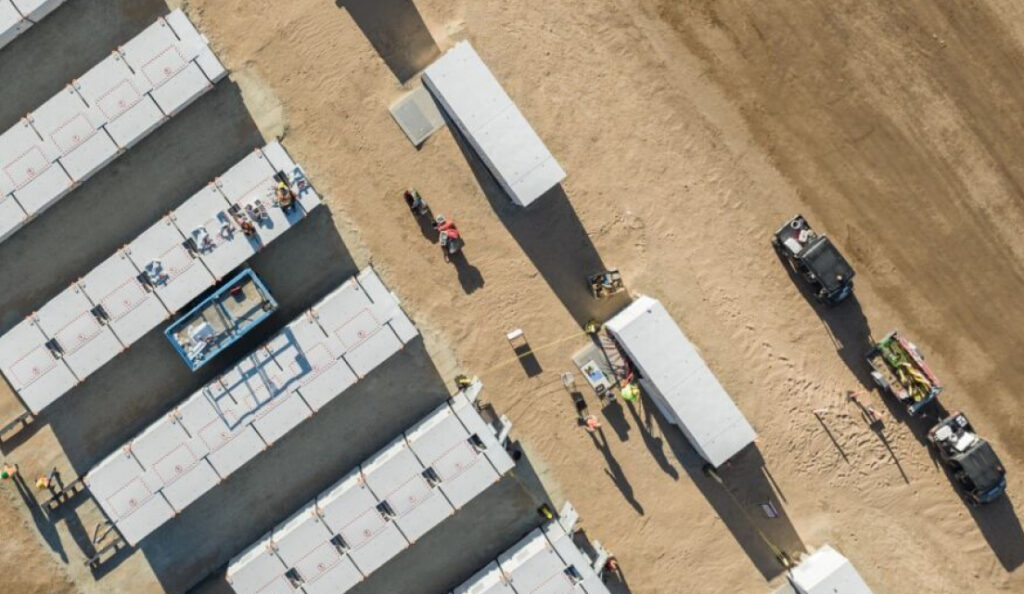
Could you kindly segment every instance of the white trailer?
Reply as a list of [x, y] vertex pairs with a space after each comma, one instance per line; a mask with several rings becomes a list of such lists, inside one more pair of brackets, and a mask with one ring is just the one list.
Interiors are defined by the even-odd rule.
[[789, 572], [787, 585], [777, 591], [776, 594], [871, 594], [873, 593], [847, 558], [826, 544], [801, 562]]
[[422, 80], [486, 165], [513, 202], [521, 206], [527, 206], [563, 180], [566, 174], [519, 110], [469, 43], [463, 40], [426, 69]]
[[643, 295], [606, 323], [605, 327], [628, 357], [644, 391], [649, 395], [666, 419], [680, 429], [700, 455], [716, 469], [755, 440], [757, 435], [702, 358], [697, 348], [687, 338], [659, 301]]

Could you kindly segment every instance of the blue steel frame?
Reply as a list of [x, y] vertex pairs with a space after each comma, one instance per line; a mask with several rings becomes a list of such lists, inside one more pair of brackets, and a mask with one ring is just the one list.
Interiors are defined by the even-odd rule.
[[[214, 358], [222, 351], [238, 340], [254, 327], [260, 323], [276, 310], [278, 305], [276, 301], [256, 274], [249, 268], [245, 268], [220, 288], [170, 325], [164, 332], [165, 336], [192, 371], [196, 371], [206, 363]], [[219, 308], [221, 313], [231, 324], [231, 329], [235, 332], [231, 337], [214, 348], [203, 352], [203, 356], [197, 360], [190, 359], [187, 353], [174, 337], [175, 332], [181, 327], [192, 321], [194, 316], [232, 289], [247, 280], [252, 280], [266, 298], [270, 306], [264, 309], [261, 315], [240, 328], [231, 317], [223, 308]]]

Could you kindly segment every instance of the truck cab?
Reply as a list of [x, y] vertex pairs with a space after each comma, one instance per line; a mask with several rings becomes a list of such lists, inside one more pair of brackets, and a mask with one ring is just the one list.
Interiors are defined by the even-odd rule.
[[951, 470], [955, 479], [965, 491], [968, 502], [972, 504], [981, 504], [993, 502], [1002, 495], [1006, 488], [1005, 468], [989, 443], [985, 440], [979, 437], [965, 415], [957, 410], [930, 429], [928, 436], [930, 443], [936, 447], [942, 460]]
[[852, 294], [854, 270], [829, 238], [814, 231], [804, 217], [798, 214], [777, 230], [772, 240], [773, 246], [786, 257], [791, 266], [810, 284], [820, 302], [832, 305], [840, 303]]

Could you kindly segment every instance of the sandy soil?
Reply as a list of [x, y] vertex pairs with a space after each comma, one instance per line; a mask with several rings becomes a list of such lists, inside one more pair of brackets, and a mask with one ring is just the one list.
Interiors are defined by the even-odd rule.
[[[991, 592], [1023, 589], [1024, 538], [1017, 512], [1024, 482], [1024, 450], [1015, 391], [1024, 373], [1016, 358], [1024, 339], [1020, 315], [1024, 166], [1019, 164], [1024, 30], [1024, 8], [1007, 0], [943, 3], [910, 0], [900, 3], [729, 0], [681, 3], [664, 0], [473, 2], [466, 0], [295, 0], [291, 2], [194, 0], [187, 7], [229, 67], [264, 134], [284, 131], [284, 142], [328, 200], [343, 238], [359, 264], [372, 261], [415, 319], [439, 369], [447, 377], [464, 370], [481, 375], [491, 402], [515, 421], [518, 435], [553, 496], [574, 501], [589, 533], [616, 553], [633, 592], [764, 592], [781, 579], [770, 549], [751, 527], [745, 512], [770, 541], [794, 555], [829, 542], [850, 557], [876, 592]], [[700, 475], [700, 462], [680, 436], [644, 407], [607, 409], [602, 435], [580, 431], [558, 377], [581, 345], [579, 321], [605, 312], [581, 295], [581, 278], [602, 262], [621, 268], [632, 291], [662, 298], [761, 435], [759, 444], [722, 472], [726, 488]], [[457, 40], [469, 38], [570, 175], [561, 190], [525, 213], [508, 204], [444, 129], [416, 151], [392, 121], [386, 107], [408, 90], [405, 80]], [[845, 393], [865, 389], [864, 345], [895, 326], [915, 338], [946, 385], [945, 406], [965, 410], [994, 443], [1010, 470], [1009, 498], [979, 511], [966, 507], [921, 440], [927, 423], [909, 422], [874, 393], [869, 400], [887, 415], [882, 433], [869, 431]], [[768, 246], [769, 232], [797, 211], [835, 238], [858, 270], [857, 301], [829, 311], [810, 304]], [[447, 266], [401, 203], [401, 191], [413, 184], [435, 208], [458, 221], [468, 241], [465, 265]], [[524, 328], [544, 372], [527, 379], [503, 336], [512, 328]], [[770, 499], [784, 514], [765, 520], [758, 505]]]

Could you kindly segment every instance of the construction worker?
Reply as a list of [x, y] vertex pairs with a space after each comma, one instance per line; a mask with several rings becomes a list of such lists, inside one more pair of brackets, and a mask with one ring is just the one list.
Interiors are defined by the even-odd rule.
[[409, 189], [404, 192], [404, 197], [411, 211], [412, 211], [418, 215], [424, 215], [428, 213], [430, 209], [427, 203], [415, 189]]
[[282, 210], [283, 212], [287, 212], [294, 208], [295, 193], [283, 182], [279, 181], [275, 190], [275, 198], [278, 205]]
[[0, 472], [0, 479], [5, 480], [12, 480], [18, 474], [19, 470], [17, 464], [13, 464], [4, 463], [2, 469]]
[[243, 233], [247, 237], [252, 237], [256, 235], [257, 231], [255, 227], [252, 222], [246, 219], [239, 218], [238, 223]]
[[640, 396], [640, 387], [634, 382], [630, 382], [621, 388], [620, 394], [623, 400], [630, 402], [636, 402]]
[[593, 433], [602, 426], [597, 417], [592, 414], [586, 416], [585, 421], [585, 428], [588, 432]]
[[464, 244], [461, 235], [454, 222], [439, 216], [434, 224], [439, 233], [439, 242], [444, 252], [446, 261], [448, 260], [449, 255], [457, 253], [461, 249]]

